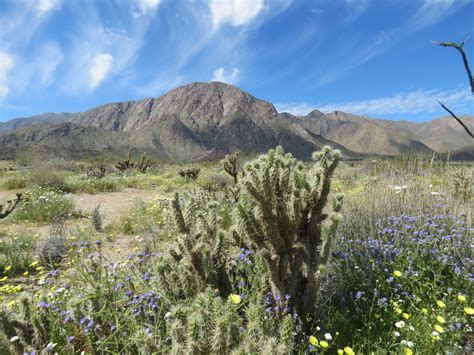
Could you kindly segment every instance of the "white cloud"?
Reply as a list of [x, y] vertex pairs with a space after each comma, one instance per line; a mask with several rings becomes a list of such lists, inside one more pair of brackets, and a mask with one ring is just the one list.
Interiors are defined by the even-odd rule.
[[347, 7], [349, 11], [349, 15], [347, 16], [345, 21], [346, 23], [351, 22], [355, 20], [365, 13], [369, 7], [370, 3], [371, 0], [346, 0], [345, 2]]
[[89, 87], [94, 90], [105, 78], [108, 73], [112, 67], [113, 58], [111, 54], [106, 53], [96, 54], [93, 60], [92, 64], [89, 70], [89, 79], [90, 77]]
[[55, 42], [48, 42], [41, 47], [41, 52], [38, 57], [38, 58], [34, 64], [35, 70], [39, 75], [39, 82], [41, 86], [46, 87], [52, 84], [55, 80], [54, 74], [58, 66], [62, 63], [64, 56], [59, 45]]
[[210, 8], [212, 15], [214, 29], [217, 28], [220, 24], [228, 22], [234, 26], [244, 25], [250, 22], [265, 8], [263, 0], [211, 0], [210, 4]]
[[317, 109], [325, 113], [336, 111], [342, 111], [355, 114], [378, 116], [394, 114], [423, 114], [444, 113], [437, 101], [438, 100], [449, 106], [452, 109], [461, 113], [472, 113], [472, 109], [474, 102], [472, 95], [469, 88], [465, 87], [445, 91], [439, 90], [431, 90], [421, 89], [416, 91], [401, 93], [392, 96], [366, 100], [345, 102], [328, 104], [311, 104], [303, 103], [281, 104], [276, 105], [279, 112], [285, 111], [298, 115], [304, 115], [315, 109]]
[[217, 81], [231, 84], [236, 83], [240, 73], [240, 70], [236, 67], [235, 67], [230, 71], [226, 72], [226, 70], [222, 67], [215, 69], [211, 81]]
[[38, 11], [42, 13], [46, 13], [55, 8], [59, 3], [59, 1], [57, 0], [40, 0], [39, 2], [38, 0], [37, 7]]
[[0, 98], [3, 98], [7, 96], [10, 91], [8, 80], [8, 75], [14, 64], [13, 58], [8, 54], [4, 52], [0, 52]]
[[136, 4], [132, 4], [132, 16], [136, 18], [137, 18], [143, 15], [147, 15], [149, 13], [153, 13], [158, 7], [161, 1], [162, 0], [137, 0]]

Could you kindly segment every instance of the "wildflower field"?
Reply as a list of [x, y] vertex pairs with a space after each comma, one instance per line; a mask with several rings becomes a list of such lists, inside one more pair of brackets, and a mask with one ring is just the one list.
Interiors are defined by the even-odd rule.
[[[199, 354], [307, 354], [414, 354], [473, 353], [474, 281], [472, 210], [472, 164], [436, 161], [420, 156], [350, 162], [328, 147], [314, 154], [312, 162], [300, 162], [278, 148], [254, 159], [229, 155], [220, 163], [202, 163], [193, 167], [160, 164], [144, 172], [121, 173], [109, 167], [111, 173], [101, 178], [87, 176], [73, 166], [56, 168], [54, 173], [21, 168], [0, 173], [1, 196], [14, 196], [15, 190], [23, 193], [20, 202], [8, 217], [0, 220], [0, 354]], [[102, 213], [100, 204], [92, 213], [74, 199], [77, 193], [112, 194], [131, 187], [149, 192], [150, 199], [132, 199], [127, 210], [111, 217]]]

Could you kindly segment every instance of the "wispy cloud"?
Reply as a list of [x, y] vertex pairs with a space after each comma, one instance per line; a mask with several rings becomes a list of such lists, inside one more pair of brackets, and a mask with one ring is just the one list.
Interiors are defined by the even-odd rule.
[[112, 66], [113, 61], [113, 57], [108, 53], [102, 53], [94, 56], [92, 63], [89, 69], [89, 85], [91, 89], [95, 88], [104, 80], [106, 76], [109, 72]]
[[210, 4], [209, 4], [212, 16], [213, 24], [214, 28], [215, 28], [224, 23], [229, 23], [234, 26], [244, 25], [255, 19], [258, 14], [264, 9], [264, 0], [211, 0]]
[[347, 24], [354, 21], [364, 14], [368, 9], [370, 4], [371, 0], [345, 0], [345, 4], [348, 10], [348, 14], [344, 22], [345, 23]]
[[41, 46], [40, 52], [32, 66], [34, 69], [34, 73], [31, 74], [37, 74], [39, 77], [39, 82], [40, 86], [44, 87], [48, 87], [56, 80], [55, 73], [58, 67], [63, 61], [64, 55], [58, 43], [54, 42], [47, 42]]
[[462, 114], [468, 113], [472, 114], [472, 108], [474, 103], [474, 99], [468, 87], [463, 87], [450, 90], [422, 89], [410, 92], [399, 93], [392, 96], [365, 100], [325, 104], [311, 104], [305, 103], [281, 104], [275, 105], [280, 112], [284, 111], [292, 113], [296, 115], [304, 115], [315, 109], [317, 109], [325, 113], [336, 111], [342, 111], [355, 114], [378, 116], [397, 114], [408, 114], [408, 115], [441, 113], [443, 112], [436, 100], [439, 100], [446, 104], [454, 110]]
[[[331, 61], [331, 66], [326, 70], [324, 75], [320, 76], [316, 81], [318, 86], [322, 86], [342, 77], [349, 71], [364, 64], [382, 54], [412, 34], [434, 25], [468, 4], [471, 0], [423, 0], [414, 14], [405, 21], [393, 28], [388, 28], [375, 33], [372, 38], [363, 37], [359, 38], [354, 35], [352, 40], [341, 43], [332, 43], [338, 50], [339, 55]], [[346, 3], [349, 12], [349, 16], [357, 17], [370, 10], [371, 0], [347, 0]]]
[[318, 108], [314, 105], [306, 103], [277, 103], [279, 104], [275, 104], [275, 108], [276, 108], [278, 112], [287, 112], [297, 116], [301, 116], [305, 115], [314, 110]]
[[37, 8], [39, 12], [44, 13], [46, 13], [54, 9], [54, 8], [59, 6], [59, 0], [39, 0], [37, 4]]
[[161, 0], [137, 0], [136, 2], [131, 4], [132, 12], [132, 16], [136, 18], [143, 16], [141, 15], [145, 15], [148, 13], [156, 11], [156, 10], [161, 2]]
[[235, 84], [237, 81], [240, 74], [240, 72], [239, 68], [235, 67], [231, 70], [227, 71], [222, 67], [215, 69], [211, 81], [217, 81], [231, 84]]
[[0, 99], [1, 99], [7, 96], [10, 90], [8, 79], [9, 72], [10, 72], [13, 67], [14, 63], [13, 59], [8, 53], [4, 52], [0, 52]]

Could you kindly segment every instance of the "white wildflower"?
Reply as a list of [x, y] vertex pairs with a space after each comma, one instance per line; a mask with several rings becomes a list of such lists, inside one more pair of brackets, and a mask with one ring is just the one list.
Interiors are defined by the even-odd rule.
[[13, 336], [10, 340], [10, 342], [14, 342], [18, 340], [19, 340], [19, 336]]
[[402, 320], [397, 322], [396, 321], [395, 325], [398, 329], [399, 327], [399, 329], [404, 327], [405, 326], [405, 322]]

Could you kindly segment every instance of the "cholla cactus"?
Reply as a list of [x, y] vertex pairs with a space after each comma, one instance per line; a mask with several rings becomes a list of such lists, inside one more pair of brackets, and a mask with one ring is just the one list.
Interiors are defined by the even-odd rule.
[[17, 193], [16, 195], [16, 199], [14, 200], [8, 200], [5, 207], [5, 209], [3, 205], [0, 205], [0, 219], [3, 219], [7, 217], [7, 216], [11, 214], [21, 200], [21, 193]]
[[[231, 287], [231, 282], [227, 267], [226, 253], [228, 249], [226, 236], [224, 231], [220, 229], [218, 217], [215, 204], [210, 203], [200, 208], [196, 207], [196, 202], [190, 198], [185, 205], [176, 194], [171, 204], [173, 213], [175, 228], [179, 235], [175, 246], [169, 250], [170, 258], [166, 262], [166, 272], [161, 273], [163, 278], [162, 283], [171, 294], [178, 296], [188, 296], [193, 295], [209, 285], [219, 290], [222, 295], [226, 295]], [[179, 282], [173, 282], [176, 278]]]
[[115, 167], [120, 171], [123, 173], [128, 170], [132, 169], [136, 169], [139, 172], [145, 173], [150, 167], [151, 165], [151, 160], [146, 156], [147, 154], [146, 152], [142, 154], [138, 162], [136, 163], [132, 161], [132, 148], [130, 148], [126, 159], [120, 160], [120, 161], [116, 163]]
[[130, 147], [127, 157], [127, 159], [121, 160], [120, 161], [116, 163], [115, 167], [123, 173], [124, 172], [129, 169], [133, 168], [134, 164], [132, 160], [132, 148]]
[[228, 174], [233, 178], [235, 184], [239, 183], [238, 182], [239, 168], [239, 156], [240, 156], [239, 152], [235, 152], [237, 153], [226, 155], [222, 161], [221, 161], [224, 171]]
[[191, 180], [195, 180], [197, 179], [200, 172], [200, 168], [192, 167], [185, 169], [180, 169], [178, 172], [179, 175], [186, 178]]
[[[272, 294], [283, 303], [286, 295], [290, 295], [298, 312], [304, 317], [308, 316], [312, 313], [320, 283], [321, 272], [327, 261], [332, 239], [339, 220], [339, 213], [342, 203], [342, 195], [335, 195], [331, 207], [327, 207], [330, 191], [332, 176], [341, 158], [340, 152], [327, 147], [313, 154], [314, 164], [310, 171], [289, 154], [284, 155], [280, 146], [246, 166], [246, 177], [242, 182], [246, 195], [241, 198], [238, 208], [240, 223], [239, 233], [246, 239], [253, 250], [262, 256], [268, 273]], [[324, 220], [329, 220], [328, 227], [323, 229]]]
[[151, 164], [151, 160], [146, 156], [147, 154], [146, 152], [142, 154], [139, 161], [136, 166], [136, 169], [140, 172], [145, 172], [150, 168]]

